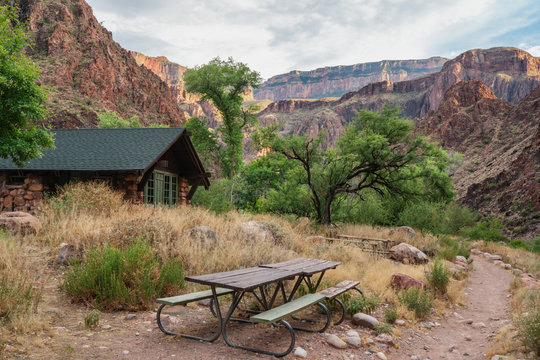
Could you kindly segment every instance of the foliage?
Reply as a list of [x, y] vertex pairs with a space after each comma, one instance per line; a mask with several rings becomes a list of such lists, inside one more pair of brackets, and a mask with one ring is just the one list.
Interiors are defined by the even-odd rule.
[[517, 322], [518, 333], [521, 340], [530, 350], [534, 351], [536, 355], [540, 355], [540, 308], [536, 307], [538, 308], [533, 308], [525, 315], [521, 317]]
[[219, 163], [224, 175], [231, 179], [241, 169], [243, 162], [242, 156], [243, 152], [242, 142], [244, 129], [256, 123], [255, 112], [259, 109], [255, 106], [244, 107], [242, 94], [250, 88], [256, 88], [263, 82], [258, 72], [250, 70], [246, 63], [236, 62], [231, 58], [223, 61], [217, 56], [207, 64], [185, 71], [184, 78], [187, 92], [198, 94], [202, 96], [202, 101], [210, 101], [220, 113], [223, 123], [216, 129], [220, 140], [224, 146], [220, 151]]
[[36, 84], [39, 80], [39, 68], [26, 57], [23, 52], [28, 45], [28, 36], [25, 32], [23, 24], [19, 24], [16, 11], [6, 6], [0, 6], [0, 112], [2, 119], [0, 123], [0, 158], [10, 159], [20, 167], [33, 158], [41, 156], [43, 149], [55, 147], [51, 132], [36, 128], [45, 118], [45, 109], [43, 105], [46, 100], [46, 94], [43, 86]]
[[223, 149], [218, 142], [216, 135], [208, 129], [204, 120], [202, 120], [196, 117], [192, 117], [188, 121], [185, 126], [187, 130], [192, 133], [192, 141], [197, 153], [205, 165], [210, 167], [214, 164], [221, 168], [224, 165], [220, 162], [222, 158]]
[[71, 267], [66, 274], [63, 287], [75, 302], [90, 302], [93, 306], [103, 309], [149, 309], [156, 298], [167, 293], [171, 294], [183, 287], [184, 272], [180, 262], [174, 260], [163, 263], [157, 260], [149, 245], [141, 239], [137, 240], [123, 249], [116, 249], [109, 246], [91, 249], [87, 256], [82, 262]]
[[331, 224], [332, 205], [335, 200], [347, 195], [361, 198], [364, 191], [370, 189], [381, 195], [390, 194], [407, 199], [428, 198], [434, 201], [449, 201], [453, 196], [451, 180], [446, 171], [448, 165], [448, 157], [444, 151], [421, 137], [412, 138], [412, 123], [398, 117], [399, 110], [386, 108], [377, 113], [361, 110], [355, 122], [348, 127], [335, 148], [324, 150], [322, 134], [313, 139], [303, 136], [276, 139], [273, 144], [273, 150], [284, 155], [288, 159], [296, 162], [303, 170], [290, 180], [309, 188], [309, 196], [318, 223]]
[[377, 334], [385, 334], [392, 335], [393, 331], [393, 329], [391, 325], [387, 323], [383, 323], [381, 322], [376, 325], [375, 326], [374, 330], [375, 330]]
[[233, 210], [236, 206], [238, 198], [238, 193], [240, 190], [240, 186], [238, 177], [231, 180], [227, 179], [219, 179], [212, 182], [212, 186], [206, 191], [196, 191], [192, 199], [192, 204], [194, 205], [203, 206], [217, 213], [224, 213]]
[[507, 241], [506, 237], [502, 233], [503, 226], [501, 222], [495, 218], [485, 221], [479, 222], [474, 226], [464, 230], [464, 235], [474, 240], [499, 241]]
[[99, 123], [99, 127], [104, 129], [119, 128], [142, 128], [140, 120], [137, 116], [134, 116], [129, 119], [124, 119], [118, 115], [115, 111], [108, 111], [104, 113], [98, 114]]
[[344, 299], [344, 303], [348, 314], [353, 315], [359, 312], [363, 312], [367, 314], [371, 313], [376, 309], [380, 302], [378, 298], [374, 296], [365, 297], [361, 296], [362, 297], [353, 297], [346, 299]]
[[85, 326], [91, 328], [95, 328], [99, 323], [99, 319], [100, 313], [97, 309], [94, 309], [88, 313], [85, 317]]
[[431, 268], [429, 273], [427, 273], [426, 277], [431, 288], [436, 292], [441, 294], [445, 294], [450, 281], [450, 272], [441, 261], [435, 260]]
[[437, 253], [437, 259], [442, 259], [450, 261], [454, 261], [458, 255], [469, 259], [470, 253], [468, 247], [471, 245], [466, 245], [462, 242], [459, 242], [451, 238], [450, 236], [444, 235], [439, 238], [439, 242], [441, 249]]
[[417, 318], [422, 319], [426, 318], [430, 314], [434, 298], [432, 294], [428, 291], [416, 288], [412, 288], [405, 290], [398, 292], [398, 298], [401, 303], [407, 306], [408, 309], [414, 311]]
[[385, 319], [389, 324], [393, 324], [398, 319], [398, 315], [397, 310], [395, 306], [390, 306], [386, 308], [385, 307], [384, 314]]
[[540, 236], [537, 236], [530, 241], [531, 242], [526, 242], [520, 239], [514, 239], [509, 242], [509, 246], [513, 248], [521, 248], [530, 251], [534, 253], [540, 253]]

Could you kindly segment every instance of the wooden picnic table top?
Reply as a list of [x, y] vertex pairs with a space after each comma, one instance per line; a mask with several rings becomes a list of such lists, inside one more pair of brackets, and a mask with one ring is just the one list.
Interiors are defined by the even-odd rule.
[[278, 269], [261, 267], [253, 267], [249, 268], [210, 274], [194, 276], [187, 276], [185, 280], [206, 285], [214, 286], [232, 289], [238, 291], [247, 291], [252, 290], [260, 286], [279, 281], [293, 278], [297, 275], [290, 271]]
[[274, 264], [267, 264], [259, 266], [223, 272], [192, 276], [187, 276], [184, 280], [206, 285], [232, 289], [238, 291], [250, 291], [260, 286], [279, 281], [293, 279], [297, 276], [303, 275], [304, 276], [313, 274], [336, 268], [341, 263], [332, 261], [303, 258], [296, 259]]
[[302, 258], [295, 259], [279, 263], [261, 265], [261, 267], [278, 269], [285, 270], [293, 272], [297, 275], [312, 275], [329, 269], [333, 269], [342, 263], [333, 261], [314, 259]]

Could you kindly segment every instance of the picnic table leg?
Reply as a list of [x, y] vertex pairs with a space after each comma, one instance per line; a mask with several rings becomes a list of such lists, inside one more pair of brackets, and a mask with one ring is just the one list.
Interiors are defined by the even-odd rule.
[[293, 329], [288, 322], [284, 320], [278, 321], [283, 324], [288, 330], [291, 336], [291, 342], [288, 348], [283, 352], [279, 353], [266, 350], [238, 345], [231, 342], [227, 335], [226, 330], [227, 323], [231, 320], [231, 316], [237, 307], [240, 301], [244, 294], [244, 292], [240, 292], [242, 293], [237, 293], [233, 296], [233, 300], [227, 313], [223, 321], [222, 326], [222, 334], [223, 338], [227, 345], [232, 347], [250, 351], [278, 357], [282, 357], [286, 355], [292, 351], [294, 347], [295, 341], [295, 335]]

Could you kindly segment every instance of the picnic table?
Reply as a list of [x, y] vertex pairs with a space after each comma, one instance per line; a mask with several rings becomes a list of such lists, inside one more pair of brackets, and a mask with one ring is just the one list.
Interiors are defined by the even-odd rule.
[[[294, 330], [315, 331], [324, 332], [330, 323], [330, 312], [322, 302], [329, 294], [320, 294], [314, 293], [320, 284], [325, 272], [330, 269], [334, 269], [341, 263], [332, 261], [304, 258], [230, 271], [186, 277], [186, 281], [210, 286], [211, 290], [202, 292], [157, 300], [162, 303], [157, 316], [159, 326], [162, 331], [171, 335], [179, 335], [186, 338], [212, 342], [222, 336], [226, 344], [232, 347], [277, 356], [284, 356], [293, 350], [295, 339]], [[238, 307], [242, 299], [248, 293], [252, 294], [263, 310], [250, 318], [249, 322], [273, 324], [280, 323], [288, 330], [291, 336], [291, 343], [286, 351], [279, 353], [240, 345], [232, 343], [227, 336], [227, 325], [230, 320], [240, 320], [232, 318], [232, 314]], [[166, 305], [184, 304], [202, 298], [210, 298], [214, 306], [210, 305], [218, 321], [218, 327], [215, 335], [210, 338], [202, 338], [185, 334], [177, 334], [164, 329], [159, 319], [162, 308]], [[327, 318], [322, 329], [314, 330], [292, 327], [284, 318], [312, 305], [317, 305], [322, 308]], [[223, 315], [219, 303], [219, 295], [230, 294], [233, 298], [227, 310]], [[306, 283], [311, 293], [293, 300], [302, 282]], [[289, 291], [283, 282], [296, 279], [292, 288]], [[276, 306], [279, 293], [283, 301], [282, 305]], [[316, 280], [311, 279], [315, 274]]]

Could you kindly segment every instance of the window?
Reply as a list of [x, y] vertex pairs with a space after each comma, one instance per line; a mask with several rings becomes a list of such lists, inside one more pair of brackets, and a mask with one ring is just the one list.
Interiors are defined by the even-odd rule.
[[173, 205], [177, 204], [178, 176], [171, 173], [155, 170], [150, 176], [144, 188], [144, 202], [152, 204], [160, 204]]

